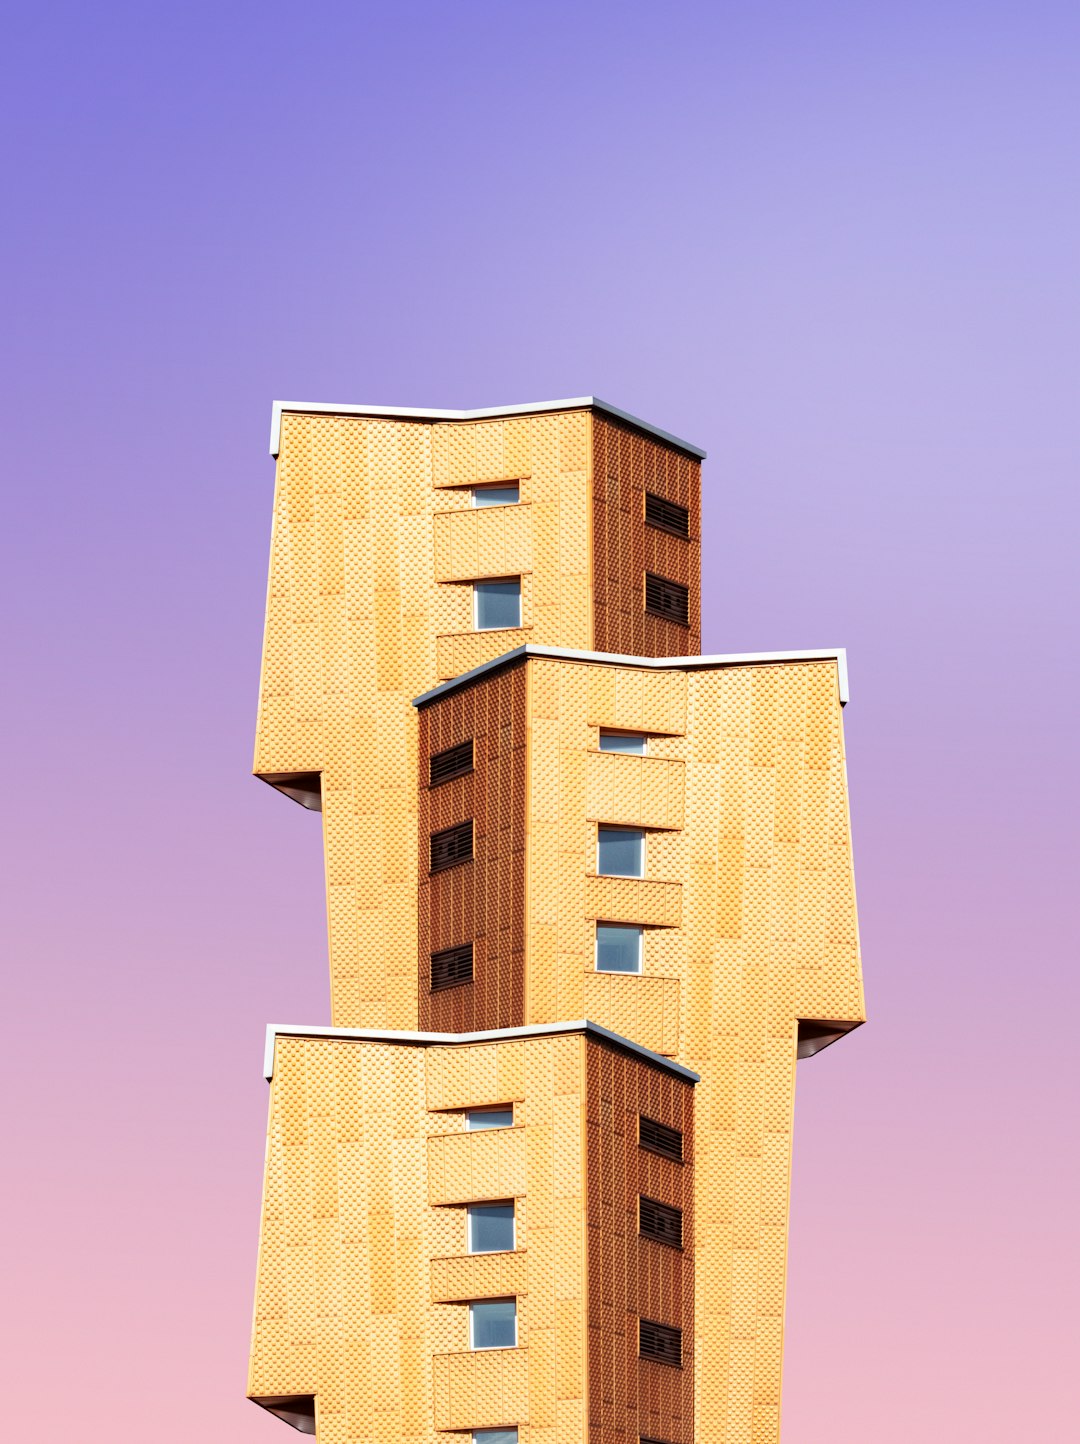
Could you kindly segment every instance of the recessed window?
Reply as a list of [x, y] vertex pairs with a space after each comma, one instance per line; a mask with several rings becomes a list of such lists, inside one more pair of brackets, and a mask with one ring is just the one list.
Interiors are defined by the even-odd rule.
[[639, 1322], [639, 1353], [641, 1357], [665, 1364], [681, 1367], [681, 1329], [641, 1318]]
[[644, 1115], [639, 1115], [639, 1143], [641, 1147], [674, 1161], [683, 1162], [683, 1136], [680, 1131]]
[[432, 993], [472, 982], [473, 978], [473, 947], [472, 942], [432, 953], [430, 959], [430, 985]]
[[429, 764], [429, 786], [434, 787], [455, 778], [472, 772], [474, 767], [473, 739], [468, 740], [431, 756]]
[[480, 1254], [515, 1250], [515, 1207], [513, 1201], [495, 1203], [477, 1204], [468, 1206], [468, 1253]]
[[469, 1304], [470, 1324], [470, 1347], [474, 1350], [517, 1347], [517, 1333], [516, 1297], [473, 1301]]
[[472, 1431], [472, 1444], [518, 1444], [518, 1432], [516, 1428], [490, 1429]]
[[639, 1231], [644, 1236], [676, 1248], [682, 1248], [682, 1213], [680, 1209], [640, 1195], [639, 1200]]
[[639, 829], [617, 828], [599, 826], [598, 833], [597, 869], [598, 874], [636, 878], [644, 878], [645, 866], [645, 832]]
[[473, 854], [473, 824], [471, 819], [430, 835], [430, 872], [440, 871], [472, 858]]
[[645, 580], [645, 610], [652, 614], [683, 625], [688, 625], [689, 612], [687, 587], [668, 579], [647, 573]]
[[474, 507], [490, 507], [495, 506], [517, 504], [520, 499], [520, 488], [518, 483], [501, 485], [473, 487], [472, 492], [472, 503]]
[[512, 1127], [514, 1120], [514, 1111], [512, 1105], [470, 1110], [466, 1113], [466, 1127], [468, 1131], [475, 1131], [498, 1128]]
[[597, 923], [596, 932], [595, 966], [597, 971], [602, 972], [630, 974], [640, 974], [642, 970], [643, 928], [637, 926]]
[[645, 734], [608, 731], [601, 731], [599, 735], [599, 750], [606, 752], [640, 756], [645, 755], [647, 739]]
[[687, 508], [652, 493], [645, 492], [645, 519], [647, 524], [655, 528], [683, 538], [689, 537], [689, 513]]
[[521, 582], [519, 577], [499, 580], [474, 583], [474, 625], [477, 630], [510, 629], [521, 627]]

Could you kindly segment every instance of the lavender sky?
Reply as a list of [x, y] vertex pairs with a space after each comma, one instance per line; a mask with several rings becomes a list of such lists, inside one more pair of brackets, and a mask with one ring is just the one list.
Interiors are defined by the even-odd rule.
[[20, 1444], [285, 1441], [285, 1427], [243, 1400], [267, 1096], [260, 1069], [264, 1023], [328, 1018], [319, 822], [249, 777], [274, 467], [266, 453], [271, 398], [473, 407], [594, 393], [706, 447], [705, 650], [848, 646], [853, 693], [846, 724], [870, 1025], [800, 1069], [785, 1389], [784, 1444], [1011, 1444], [1075, 1438], [1078, 1278], [1076, 776], [1077, 371], [1080, 360], [1080, 12], [1074, 3], [774, 3], [265, 3], [38, 4], [8, 5], [4, 22], [3, 420], [7, 742], [3, 1195], [5, 1428]]

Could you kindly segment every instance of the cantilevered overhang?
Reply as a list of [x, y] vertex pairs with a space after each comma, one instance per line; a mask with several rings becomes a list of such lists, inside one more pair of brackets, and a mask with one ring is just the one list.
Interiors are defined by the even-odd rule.
[[304, 1039], [387, 1043], [405, 1046], [432, 1047], [465, 1046], [477, 1044], [580, 1034], [627, 1052], [684, 1081], [694, 1084], [701, 1080], [698, 1074], [678, 1063], [589, 1020], [584, 1019], [464, 1033], [426, 1032], [340, 1028], [296, 1025], [267, 1025], [263, 1073], [269, 1082], [273, 1079], [276, 1041], [278, 1037], [291, 1037]]
[[594, 396], [586, 396], [549, 401], [467, 410], [381, 406], [377, 405], [279, 401], [273, 403], [270, 443], [270, 454], [276, 457], [280, 452], [281, 418], [284, 413], [396, 419], [424, 423], [467, 422], [568, 411], [595, 410], [615, 418], [699, 460], [706, 458], [705, 450]]
[[735, 654], [719, 654], [657, 658], [549, 647], [527, 644], [505, 653], [440, 684], [412, 700], [417, 709], [449, 694], [484, 674], [496, 671], [529, 657], [558, 659], [576, 662], [654, 670], [679, 670], [686, 671], [832, 660], [836, 663], [840, 705], [846, 705], [849, 699], [846, 648], [834, 648]]

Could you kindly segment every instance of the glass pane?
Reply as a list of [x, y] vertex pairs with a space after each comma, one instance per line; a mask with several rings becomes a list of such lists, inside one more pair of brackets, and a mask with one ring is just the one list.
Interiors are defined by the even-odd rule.
[[470, 1312], [473, 1349], [512, 1347], [516, 1346], [516, 1298], [472, 1302]]
[[469, 1236], [469, 1253], [481, 1253], [509, 1251], [515, 1249], [515, 1218], [514, 1203], [509, 1202], [496, 1204], [470, 1206], [468, 1210]]
[[596, 967], [597, 971], [640, 974], [642, 963], [642, 928], [598, 923], [596, 927]]
[[518, 1430], [514, 1428], [506, 1428], [502, 1429], [490, 1429], [474, 1431], [472, 1435], [473, 1444], [518, 1444]]
[[513, 1126], [513, 1110], [512, 1105], [504, 1108], [476, 1110], [469, 1111], [466, 1116], [466, 1126], [469, 1131], [494, 1128], [509, 1127]]
[[597, 869], [600, 874], [640, 878], [644, 876], [644, 832], [632, 829], [618, 829], [599, 827], [598, 832], [598, 860]]
[[645, 755], [646, 749], [646, 736], [640, 735], [605, 732], [601, 732], [599, 739], [599, 750], [630, 755]]
[[515, 628], [521, 626], [521, 588], [520, 579], [479, 583], [474, 584], [476, 616], [476, 626], [477, 630]]
[[473, 506], [478, 507], [487, 507], [500, 505], [515, 504], [519, 502], [519, 486], [515, 484], [506, 486], [474, 488], [472, 492]]

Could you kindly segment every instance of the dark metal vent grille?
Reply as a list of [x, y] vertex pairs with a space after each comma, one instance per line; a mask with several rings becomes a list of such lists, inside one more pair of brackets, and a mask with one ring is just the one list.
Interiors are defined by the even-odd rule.
[[688, 509], [654, 494], [645, 492], [645, 518], [647, 523], [656, 528], [684, 538], [689, 538], [689, 514]]
[[641, 1234], [662, 1243], [678, 1248], [682, 1247], [682, 1210], [641, 1195], [639, 1201], [639, 1226]]
[[639, 1353], [641, 1357], [677, 1367], [681, 1367], [681, 1347], [682, 1333], [680, 1329], [644, 1319], [639, 1319]]
[[473, 978], [473, 947], [472, 942], [455, 947], [441, 950], [431, 955], [430, 962], [430, 985], [433, 992], [471, 982]]
[[433, 834], [430, 839], [430, 871], [436, 872], [473, 858], [473, 823], [471, 819]]
[[645, 580], [646, 611], [653, 614], [683, 625], [688, 625], [688, 590], [685, 586], [647, 572]]
[[472, 772], [474, 766], [473, 747], [473, 739], [464, 742], [430, 757], [430, 769], [429, 782], [432, 787]]
[[683, 1156], [683, 1137], [680, 1131], [642, 1115], [639, 1118], [639, 1143], [643, 1148], [675, 1161], [682, 1162]]

